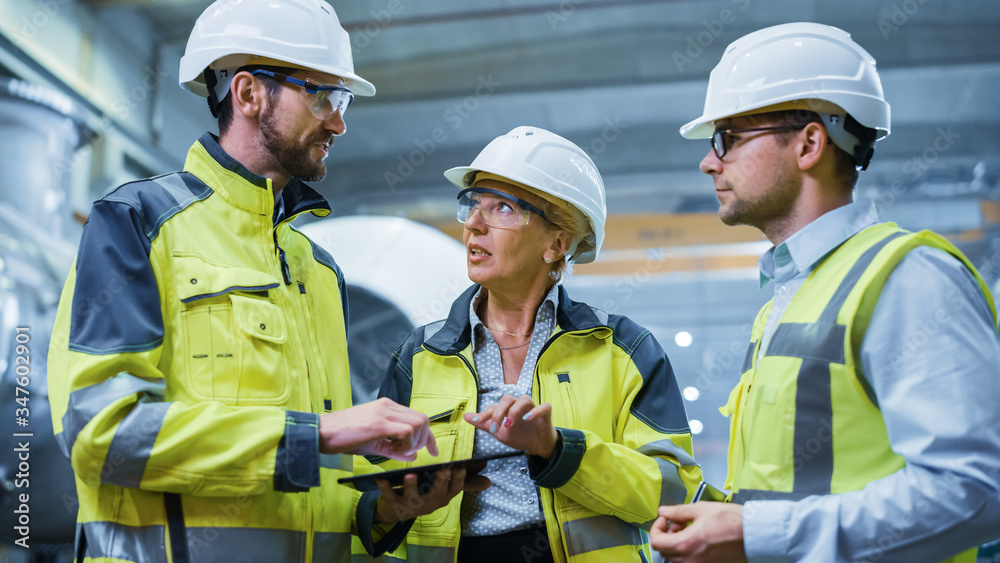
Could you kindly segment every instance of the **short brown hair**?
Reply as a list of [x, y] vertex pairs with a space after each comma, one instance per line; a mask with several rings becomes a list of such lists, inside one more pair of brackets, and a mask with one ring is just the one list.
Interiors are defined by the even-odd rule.
[[[813, 122], [818, 123], [826, 127], [821, 118], [816, 112], [803, 109], [794, 109], [754, 114], [747, 116], [750, 121], [756, 123], [766, 123], [781, 126], [804, 126]], [[828, 138], [829, 145], [835, 149], [836, 164], [835, 169], [838, 182], [848, 192], [853, 190], [858, 180], [859, 176], [853, 157], [835, 144]], [[795, 131], [775, 133], [786, 145]]]

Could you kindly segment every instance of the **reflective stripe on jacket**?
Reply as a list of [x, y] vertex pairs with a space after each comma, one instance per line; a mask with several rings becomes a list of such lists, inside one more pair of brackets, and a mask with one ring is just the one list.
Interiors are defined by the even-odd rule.
[[317, 414], [351, 406], [346, 345], [346, 299], [342, 274], [331, 256], [289, 225], [300, 213], [329, 214], [325, 200], [305, 184], [292, 180], [281, 194], [287, 216], [274, 226], [271, 181], [253, 174], [222, 151], [215, 138], [206, 134], [189, 151], [184, 171], [126, 184], [96, 202], [84, 231], [79, 253], [62, 295], [49, 356], [50, 392], [55, 433], [74, 468], [79, 496], [78, 549], [92, 561], [220, 561], [349, 561], [354, 507], [359, 494], [335, 482], [352, 471], [352, 456], [319, 456]]
[[[539, 538], [538, 547], [551, 545], [556, 562], [650, 561], [647, 531], [655, 519], [658, 505], [687, 502], [701, 481], [701, 471], [691, 456], [691, 437], [681, 396], [666, 354], [649, 332], [623, 316], [610, 315], [571, 300], [561, 286], [556, 329], [540, 353], [534, 375], [532, 396], [535, 402], [552, 404], [552, 420], [563, 438], [560, 452], [550, 463], [539, 458], [530, 460], [531, 475], [540, 489], [548, 536]], [[474, 366], [468, 310], [478, 286], [473, 286], [456, 301], [447, 320], [417, 329], [395, 353], [380, 394], [428, 414], [440, 453], [436, 459], [421, 451], [415, 465], [472, 457], [475, 428], [463, 420], [463, 413], [477, 411], [478, 376]], [[461, 494], [446, 507], [417, 519], [404, 545], [395, 555], [409, 562], [454, 562], [461, 533]], [[406, 465], [387, 461], [386, 468]]]
[[[948, 241], [929, 231], [910, 233], [885, 222], [861, 231], [829, 255], [800, 287], [778, 325], [758, 365], [759, 345], [772, 303], [767, 303], [756, 317], [740, 380], [722, 411], [732, 417], [727, 487], [733, 491], [733, 502], [742, 503], [752, 500], [797, 500], [812, 495], [827, 495], [863, 489], [867, 484], [904, 468], [905, 459], [893, 452], [874, 391], [859, 367], [861, 344], [883, 286], [895, 267], [914, 247], [927, 246], [943, 250], [962, 260], [976, 277], [985, 295], [990, 291], [969, 260]], [[974, 549], [948, 561], [973, 561]]]

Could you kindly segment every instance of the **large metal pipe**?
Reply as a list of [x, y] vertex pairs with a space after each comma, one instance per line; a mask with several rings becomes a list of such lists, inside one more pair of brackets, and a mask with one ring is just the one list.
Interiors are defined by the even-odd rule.
[[47, 543], [54, 549], [73, 541], [77, 507], [73, 475], [69, 463], [55, 443], [48, 401], [46, 357], [59, 296], [75, 250], [75, 228], [67, 179], [75, 151], [91, 137], [74, 116], [73, 105], [67, 98], [50, 90], [13, 79], [0, 79], [0, 413], [5, 431], [0, 436], [0, 541], [10, 547], [29, 530], [31, 549], [38, 554]]

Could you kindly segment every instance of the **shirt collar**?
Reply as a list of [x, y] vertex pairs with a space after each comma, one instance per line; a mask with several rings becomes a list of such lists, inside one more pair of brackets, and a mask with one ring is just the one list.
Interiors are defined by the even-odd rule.
[[805, 226], [780, 244], [769, 249], [759, 260], [760, 288], [764, 287], [771, 280], [781, 283], [786, 282], [803, 272], [809, 271], [822, 259], [841, 244], [865, 228], [879, 222], [874, 203], [871, 199], [863, 199], [830, 211]]
[[[486, 295], [484, 289], [480, 287], [470, 302], [469, 315], [469, 320], [473, 330], [474, 342], [479, 342], [479, 336], [482, 332], [486, 332], [485, 325], [479, 317], [477, 311], [479, 303]], [[559, 298], [559, 284], [554, 284], [548, 292], [536, 312], [536, 322], [541, 312], [547, 308], [549, 312], [553, 314], [558, 310]]]

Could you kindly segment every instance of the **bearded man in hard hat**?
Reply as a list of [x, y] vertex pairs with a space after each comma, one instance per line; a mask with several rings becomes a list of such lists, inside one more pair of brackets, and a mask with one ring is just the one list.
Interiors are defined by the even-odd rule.
[[79, 253], [61, 299], [49, 360], [50, 390], [56, 437], [75, 470], [79, 500], [76, 560], [127, 561], [351, 561], [352, 528], [372, 554], [400, 543], [409, 524], [392, 524], [404, 516], [411, 518], [446, 504], [463, 486], [464, 472], [440, 472], [435, 486], [422, 498], [411, 480], [399, 493], [362, 495], [335, 481], [358, 470], [351, 454], [366, 453], [413, 460], [420, 449], [438, 453], [427, 416], [386, 399], [352, 407], [346, 341], [344, 277], [332, 257], [290, 225], [303, 212], [325, 217], [330, 207], [304, 180], [319, 180], [327, 172], [323, 161], [337, 136], [345, 132], [344, 114], [355, 94], [373, 96], [375, 87], [354, 73], [349, 39], [329, 4], [320, 0], [225, 0], [209, 6], [196, 23], [180, 66], [180, 85], [204, 97], [219, 120], [220, 137], [206, 133], [190, 148], [183, 171], [125, 184], [96, 202], [85, 227]]
[[774, 245], [760, 260], [761, 286], [772, 283], [775, 297], [763, 307], [755, 321], [740, 379], [723, 410], [731, 419], [728, 480], [732, 504], [707, 503], [661, 508], [652, 532], [652, 545], [669, 561], [975, 561], [975, 546], [1000, 534], [1000, 412], [994, 403], [1000, 394], [1000, 357], [994, 304], [986, 283], [966, 257], [945, 239], [929, 231], [912, 233], [878, 220], [872, 201], [852, 202], [852, 187], [872, 156], [875, 141], [889, 134], [889, 110], [872, 57], [839, 29], [813, 23], [792, 23], [764, 29], [733, 42], [711, 74], [703, 115], [680, 128], [686, 138], [711, 138], [711, 147], [700, 168], [713, 177], [723, 223], [757, 226]]

